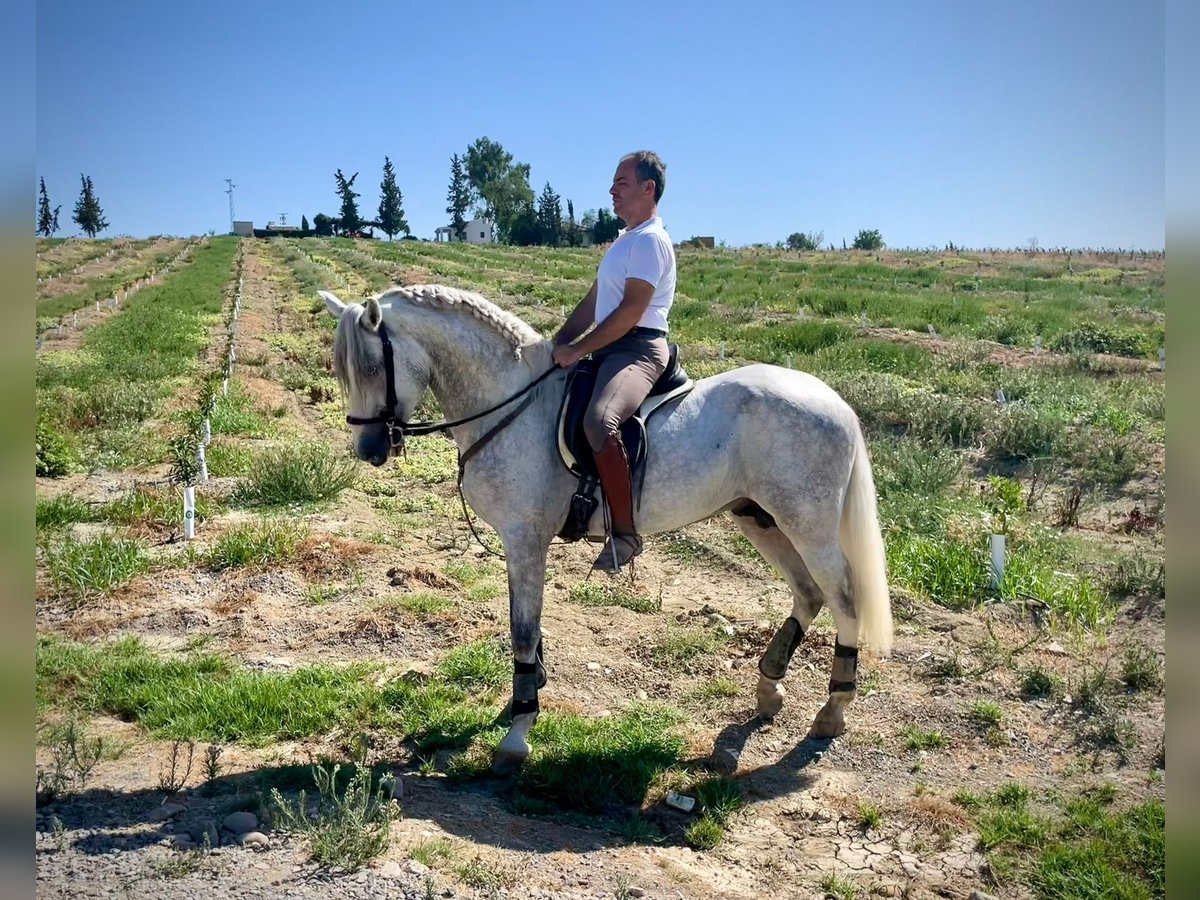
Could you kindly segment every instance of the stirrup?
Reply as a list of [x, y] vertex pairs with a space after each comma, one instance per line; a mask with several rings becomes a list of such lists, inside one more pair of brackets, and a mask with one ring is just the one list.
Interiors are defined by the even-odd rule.
[[610, 534], [601, 552], [592, 567], [594, 571], [600, 571], [613, 575], [620, 574], [622, 567], [629, 563], [642, 552], [643, 546], [641, 538], [635, 534]]

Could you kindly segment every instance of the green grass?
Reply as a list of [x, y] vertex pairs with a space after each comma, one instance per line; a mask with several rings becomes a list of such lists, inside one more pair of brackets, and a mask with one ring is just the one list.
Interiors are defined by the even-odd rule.
[[431, 592], [416, 592], [408, 594], [399, 594], [386, 597], [372, 604], [372, 608], [380, 610], [392, 610], [412, 614], [422, 618], [442, 614], [454, 608], [454, 601], [446, 596]]
[[940, 730], [925, 729], [914, 725], [909, 725], [904, 728], [902, 732], [906, 748], [910, 750], [919, 750], [942, 749], [948, 745], [947, 739]]
[[1122, 662], [1121, 680], [1129, 690], [1156, 692], [1161, 691], [1164, 685], [1161, 663], [1156, 652], [1143, 644], [1135, 642], [1126, 647]]
[[694, 706], [707, 707], [719, 701], [738, 696], [742, 693], [742, 686], [734, 679], [727, 675], [718, 675], [700, 683], [688, 690], [684, 696], [685, 701]]
[[661, 608], [661, 597], [653, 597], [640, 593], [624, 581], [610, 582], [584, 581], [572, 584], [568, 591], [567, 598], [569, 602], [588, 607], [623, 607], [639, 613], [649, 613], [658, 612]]
[[283, 444], [255, 457], [247, 469], [244, 480], [234, 492], [234, 502], [247, 505], [278, 506], [319, 502], [333, 499], [353, 484], [357, 476], [357, 464], [352, 460], [337, 454], [325, 444], [315, 443]]
[[107, 533], [91, 539], [81, 540], [69, 537], [47, 549], [44, 560], [51, 581], [57, 591], [78, 603], [109, 592], [149, 569], [150, 559], [145, 547], [139, 541], [117, 538]]
[[129, 638], [106, 644], [89, 645], [41, 636], [37, 650], [37, 690], [39, 699], [134, 721], [158, 738], [261, 744], [322, 734], [338, 725], [377, 715], [378, 693], [366, 683], [367, 664], [348, 667], [310, 666], [282, 673], [249, 671], [226, 659], [203, 653], [167, 658], [157, 656], [138, 640]]
[[439, 662], [437, 669], [448, 683], [467, 691], [497, 689], [510, 682], [512, 671], [512, 651], [497, 640], [487, 639], [455, 648]]
[[61, 494], [49, 499], [38, 498], [36, 502], [35, 515], [35, 526], [38, 531], [64, 529], [75, 523], [92, 521], [95, 517], [95, 512], [91, 504], [70, 494]]
[[253, 566], [263, 566], [292, 559], [297, 555], [300, 541], [306, 536], [302, 527], [283, 519], [275, 520], [266, 519], [239, 526], [221, 535], [205, 556], [206, 562], [216, 570]]
[[995, 871], [1007, 879], [1023, 881], [1038, 900], [1082, 900], [1099, 897], [1146, 900], [1165, 897], [1165, 816], [1162, 801], [1148, 800], [1123, 810], [1112, 810], [1117, 791], [1110, 783], [1061, 802], [1061, 815], [1047, 815], [1030, 810], [1032, 792], [1022, 785], [1009, 784], [996, 791], [992, 796], [967, 807], [978, 812], [979, 847], [988, 852]]
[[666, 633], [652, 645], [650, 652], [651, 660], [668, 669], [677, 670], [685, 669], [698, 657], [714, 657], [728, 640], [728, 636], [722, 632], [712, 628], [675, 628], [668, 625]]
[[968, 719], [974, 724], [981, 726], [999, 726], [1002, 722], [1004, 717], [1001, 707], [996, 703], [992, 701], [978, 700], [968, 706], [965, 712]]

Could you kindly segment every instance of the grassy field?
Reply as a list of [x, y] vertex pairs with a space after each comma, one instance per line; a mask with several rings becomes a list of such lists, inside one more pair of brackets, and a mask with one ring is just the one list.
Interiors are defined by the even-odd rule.
[[[330, 836], [289, 811], [298, 787], [322, 787], [295, 772], [306, 757], [351, 765], [325, 783], [330, 820], [362, 837], [345, 859], [404, 852], [462, 891], [515, 887], [504, 873], [533, 864], [499, 837], [517, 827], [548, 854], [562, 828], [586, 827], [623, 855], [617, 869], [693, 896], [787, 895], [790, 889], [859, 897], [883, 883], [1044, 898], [1163, 897], [1164, 378], [1156, 356], [1166, 337], [1162, 259], [907, 252], [798, 254], [772, 251], [681, 251], [673, 333], [690, 374], [702, 377], [758, 360], [813, 372], [833, 385], [861, 416], [875, 469], [898, 632], [893, 659], [865, 661], [847, 735], [831, 744], [803, 736], [822, 695], [833, 631], [824, 612], [794, 660], [784, 716], [765, 729], [748, 721], [758, 656], [791, 602], [781, 583], [729, 522], [718, 520], [652, 538], [637, 582], [585, 580], [589, 547], [554, 547], [546, 580], [551, 673], [529, 763], [511, 780], [488, 776], [489, 752], [500, 738], [510, 676], [504, 568], [471, 545], [456, 502], [454, 445], [437, 436], [411, 441], [407, 457], [376, 471], [349, 462], [341, 400], [329, 371], [332, 322], [314, 291], [328, 287], [353, 300], [397, 282], [440, 281], [481, 291], [549, 336], [589, 286], [601, 251], [306, 239], [246, 243], [237, 364], [227, 394], [213, 400], [208, 484], [199, 486], [198, 540], [176, 544], [183, 468], [175, 438], [196, 428], [194, 409], [226, 340], [238, 242], [212, 238], [162, 285], [142, 290], [119, 315], [86, 331], [79, 349], [38, 358], [38, 762], [60, 808], [77, 793], [63, 721], [164, 754], [179, 742], [237, 749], [238, 779], [207, 778], [212, 803], [253, 802], [267, 821], [302, 833], [326, 862]], [[377, 777], [419, 779], [425, 792], [400, 804], [425, 835], [385, 816], [371, 779], [345, 780], [365, 764], [368, 745]], [[95, 764], [115, 784], [148, 791], [154, 781], [117, 758]], [[990, 585], [989, 534], [1005, 533], [1010, 553], [1004, 583]], [[457, 832], [445, 806], [475, 814], [475, 829]], [[689, 815], [664, 803], [669, 790], [697, 798]], [[741, 758], [731, 775], [711, 761], [734, 744]]]

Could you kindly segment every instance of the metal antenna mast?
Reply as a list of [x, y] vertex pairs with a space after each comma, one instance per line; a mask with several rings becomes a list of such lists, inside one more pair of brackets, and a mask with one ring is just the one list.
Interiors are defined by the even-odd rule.
[[228, 186], [226, 192], [229, 196], [230, 233], [234, 233], [234, 211], [233, 190], [237, 187], [229, 177], [223, 180], [226, 180]]

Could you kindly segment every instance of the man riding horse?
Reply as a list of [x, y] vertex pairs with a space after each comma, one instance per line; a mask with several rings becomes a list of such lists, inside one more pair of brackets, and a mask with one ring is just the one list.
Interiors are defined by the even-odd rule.
[[632, 474], [619, 426], [636, 412], [668, 364], [668, 314], [675, 296], [676, 260], [672, 243], [656, 210], [665, 188], [665, 165], [655, 152], [640, 151], [623, 156], [616, 170], [610, 190], [614, 211], [627, 225], [605, 254], [593, 285], [554, 337], [553, 361], [566, 369], [590, 353], [598, 365], [594, 390], [583, 427], [594, 455], [609, 513], [609, 537], [593, 568], [615, 574], [643, 549], [634, 524]]

